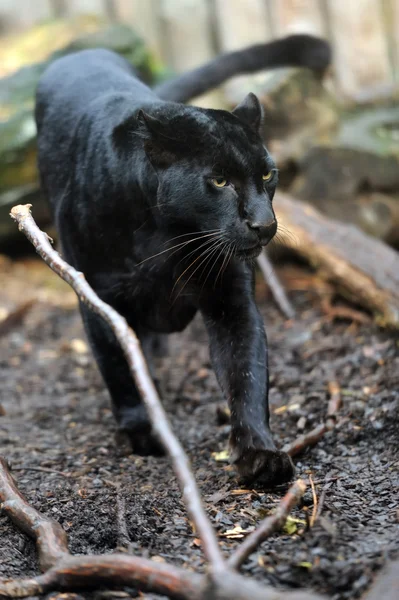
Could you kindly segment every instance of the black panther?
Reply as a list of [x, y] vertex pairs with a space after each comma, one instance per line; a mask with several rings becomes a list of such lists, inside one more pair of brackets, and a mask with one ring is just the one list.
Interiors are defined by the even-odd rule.
[[[331, 60], [327, 43], [311, 36], [299, 35], [222, 56], [206, 66], [152, 90], [138, 79], [130, 65], [116, 54], [102, 49], [86, 50], [58, 59], [48, 67], [38, 84], [36, 110], [38, 137], [38, 163], [43, 190], [50, 202], [65, 259], [84, 274], [100, 297], [121, 313], [138, 335], [148, 361], [163, 348], [164, 334], [183, 330], [199, 310], [208, 332], [211, 360], [221, 388], [231, 408], [231, 456], [241, 478], [272, 485], [290, 480], [295, 470], [289, 456], [275, 448], [269, 427], [267, 345], [264, 325], [254, 300], [254, 259], [278, 230], [272, 203], [278, 179], [276, 166], [258, 134], [263, 113], [257, 97], [250, 93], [232, 112], [186, 106], [179, 103], [224, 81], [233, 74], [282, 65], [306, 65], [321, 73]], [[86, 332], [103, 377], [111, 395], [113, 410], [120, 430], [128, 433], [134, 452], [146, 454], [160, 450], [139, 395], [131, 379], [122, 351], [108, 326], [82, 303], [80, 308]]]

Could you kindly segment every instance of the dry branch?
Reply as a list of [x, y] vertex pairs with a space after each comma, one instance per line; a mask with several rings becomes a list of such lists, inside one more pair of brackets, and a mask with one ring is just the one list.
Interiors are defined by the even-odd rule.
[[0, 500], [2, 504], [2, 508], [8, 515], [17, 527], [21, 529], [30, 536], [35, 538], [37, 546], [40, 567], [44, 571], [69, 554], [66, 534], [59, 523], [42, 515], [32, 507], [28, 503], [24, 496], [20, 493], [8, 469], [7, 464], [4, 458], [0, 457]]
[[[66, 534], [58, 523], [34, 510], [19, 491], [8, 469], [6, 461], [0, 457], [0, 498], [3, 502], [3, 510], [17, 526], [36, 539], [42, 567], [48, 569], [44, 574], [37, 577], [21, 580], [0, 580], [0, 597], [21, 598], [40, 595], [54, 591], [78, 591], [84, 589], [135, 587], [180, 600], [268, 600], [322, 600], [320, 596], [303, 593], [284, 593], [258, 584], [243, 578], [226, 567], [221, 571], [215, 572], [213, 582], [205, 575], [201, 575], [167, 564], [160, 564], [151, 560], [118, 553], [101, 556], [72, 556], [68, 551]], [[277, 512], [282, 510], [278, 507]]]
[[82, 301], [106, 321], [112, 329], [124, 352], [132, 376], [141, 394], [144, 403], [147, 409], [155, 433], [163, 445], [170, 457], [181, 488], [184, 500], [190, 516], [195, 525], [202, 542], [203, 549], [212, 570], [222, 569], [224, 562], [216, 537], [203, 507], [198, 489], [186, 455], [181, 445], [172, 430], [151, 377], [138, 339], [123, 317], [98, 297], [85, 279], [83, 274], [78, 272], [64, 261], [56, 251], [51, 247], [48, 236], [37, 227], [31, 215], [30, 210], [31, 205], [18, 205], [11, 210], [11, 216], [18, 224], [19, 230], [23, 232], [35, 247], [36, 251], [50, 267], [56, 273], [72, 287]]
[[338, 412], [341, 407], [342, 401], [341, 389], [339, 383], [333, 380], [328, 383], [328, 390], [330, 395], [330, 399], [328, 404], [327, 415], [327, 422], [330, 418], [335, 422]]
[[260, 544], [263, 541], [273, 533], [282, 527], [286, 521], [287, 517], [292, 509], [300, 500], [306, 489], [306, 483], [299, 478], [291, 487], [281, 501], [273, 514], [265, 518], [259, 525], [244, 541], [229, 558], [228, 563], [230, 568], [238, 569], [250, 555]]
[[284, 316], [288, 319], [293, 319], [295, 316], [295, 311], [287, 296], [285, 291], [275, 272], [273, 267], [265, 251], [261, 253], [257, 260], [258, 265], [261, 270], [267, 284], [278, 307]]
[[310, 431], [304, 434], [299, 436], [291, 443], [284, 446], [283, 451], [289, 454], [289, 456], [293, 457], [301, 453], [307, 448], [316, 444], [324, 435], [328, 431], [333, 428], [327, 426], [327, 423], [324, 423], [317, 426]]
[[341, 294], [374, 314], [379, 324], [399, 328], [399, 256], [397, 252], [380, 241], [364, 233], [356, 227], [327, 218], [309, 205], [280, 192], [276, 197], [276, 211], [279, 220], [290, 235], [281, 234], [283, 245], [304, 258], [319, 270], [320, 274], [326, 279], [332, 282]]
[[297, 437], [294, 441], [284, 447], [283, 450], [293, 457], [300, 453], [307, 448], [317, 443], [325, 434], [325, 433], [334, 429], [336, 424], [337, 415], [342, 403], [341, 390], [338, 382], [334, 380], [328, 383], [328, 388], [330, 395], [326, 418], [325, 422], [317, 426], [307, 433]]

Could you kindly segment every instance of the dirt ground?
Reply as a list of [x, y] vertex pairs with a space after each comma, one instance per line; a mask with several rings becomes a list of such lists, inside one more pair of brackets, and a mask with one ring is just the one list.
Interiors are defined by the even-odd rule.
[[[122, 456], [115, 444], [115, 427], [107, 394], [86, 343], [73, 294], [40, 262], [32, 259], [13, 264], [5, 259], [0, 261], [0, 319], [22, 302], [37, 298], [22, 324], [16, 324], [0, 340], [0, 452], [11, 463], [18, 484], [35, 508], [57, 519], [68, 533], [72, 553], [109, 553], [123, 547], [128, 552], [201, 569], [203, 562], [200, 546], [187, 518], [168, 459]], [[260, 284], [258, 294], [267, 329], [270, 349], [272, 428], [280, 446], [321, 422], [327, 410], [329, 380], [338, 379], [344, 400], [337, 429], [295, 460], [298, 474], [315, 482], [319, 515], [312, 529], [307, 524], [315, 509], [310, 488], [285, 530], [266, 541], [245, 565], [245, 571], [266, 583], [286, 589], [309, 587], [337, 600], [357, 598], [364, 593], [385, 561], [399, 554], [399, 454], [398, 450], [399, 358], [397, 339], [372, 325], [327, 319], [323, 313], [312, 285], [291, 285], [290, 295], [299, 313], [296, 322], [285, 322]], [[210, 367], [205, 332], [199, 319], [187, 331], [171, 338], [171, 354], [158, 368], [165, 406], [191, 460], [208, 511], [226, 555], [240, 542], [240, 537], [253, 529], [258, 521], [273, 509], [285, 490], [242, 490], [223, 453], [227, 446], [229, 424], [218, 425], [217, 407], [224, 404]], [[22, 577], [39, 573], [34, 543], [15, 528], [5, 515], [0, 515], [0, 577]], [[134, 589], [120, 594], [95, 593], [94, 598], [137, 597]], [[312, 281], [299, 274], [296, 281]], [[140, 594], [146, 600], [160, 596]]]

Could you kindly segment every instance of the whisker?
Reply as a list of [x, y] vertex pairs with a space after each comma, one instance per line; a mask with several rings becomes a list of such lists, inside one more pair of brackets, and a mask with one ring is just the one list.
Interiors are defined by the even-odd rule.
[[296, 245], [298, 245], [298, 239], [286, 226], [279, 224], [278, 227], [277, 233], [278, 237], [277, 239], [279, 239], [283, 244], [284, 235]]
[[187, 267], [184, 272], [180, 275], [178, 279], [173, 286], [172, 293], [182, 276], [201, 258], [203, 259], [190, 275], [188, 279], [184, 283], [182, 287], [179, 291], [174, 301], [176, 300], [188, 283], [193, 276], [208, 257], [209, 253], [218, 248], [224, 241], [218, 238], [213, 246], [208, 248]]
[[181, 242], [173, 246], [151, 256], [146, 258], [142, 261], [141, 262], [136, 264], [135, 266], [139, 266], [144, 263], [154, 258], [172, 250], [176, 248], [181, 248], [185, 246], [194, 241], [197, 241], [205, 237], [210, 237], [208, 236], [217, 235], [214, 233], [210, 233], [200, 237], [198, 237], [187, 241]]
[[[198, 248], [196, 248], [187, 254], [183, 256], [181, 260], [178, 262], [176, 266], [178, 266], [182, 261], [186, 259], [190, 256], [196, 252], [197, 252], [202, 248], [208, 244], [212, 243], [214, 240], [215, 242], [214, 238], [211, 238], [202, 243]], [[218, 234], [214, 234], [215, 236]], [[202, 238], [197, 238], [200, 239]]]
[[[203, 256], [203, 253], [202, 253], [194, 259], [190, 264], [180, 275], [173, 286], [171, 294], [173, 294], [173, 292], [176, 286], [180, 280], [189, 269]], [[215, 246], [219, 243], [219, 240], [213, 240]], [[205, 252], [208, 253], [213, 246], [212, 244]]]
[[[207, 256], [203, 256], [203, 260], [201, 262], [196, 268], [190, 275], [186, 281], [184, 283], [182, 287], [179, 291], [177, 297], [181, 294], [183, 290], [189, 282], [190, 280], [198, 270], [208, 257]], [[220, 246], [220, 244], [215, 247], [211, 253], [212, 254], [214, 254]], [[208, 254], [208, 253], [209, 252], [205, 253]]]
[[231, 243], [229, 242], [227, 242], [223, 248], [222, 251], [223, 252], [226, 248], [227, 246], [227, 252], [226, 252], [221, 266], [217, 274], [216, 278], [214, 282], [214, 289], [215, 289], [218, 278], [222, 271], [224, 266], [231, 247]]
[[[199, 277], [200, 281], [209, 264], [212, 259], [215, 255], [219, 248], [219, 246], [214, 249], [214, 250], [208, 257], [208, 259]], [[214, 261], [213, 262], [212, 267], [210, 267], [208, 271], [205, 279], [202, 285], [201, 290], [202, 291], [205, 285], [205, 284], [209, 277], [220, 255], [220, 251], [216, 256]]]
[[179, 235], [167, 240], [164, 244], [169, 243], [174, 240], [177, 239], [191, 235], [196, 235], [202, 233], [214, 233], [219, 232], [220, 234], [221, 230], [219, 229], [210, 229], [212, 230], [207, 230], [201, 231], [191, 232]]

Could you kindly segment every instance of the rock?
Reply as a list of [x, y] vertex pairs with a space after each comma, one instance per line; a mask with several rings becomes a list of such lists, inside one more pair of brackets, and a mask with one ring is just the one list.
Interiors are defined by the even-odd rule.
[[[162, 77], [163, 70], [147, 49], [142, 41], [130, 27], [123, 25], [115, 25], [105, 26], [96, 19], [81, 18], [81, 20], [63, 21], [55, 21], [38, 27], [27, 33], [12, 39], [0, 71], [8, 74], [0, 80], [0, 247], [4, 248], [11, 238], [18, 236], [17, 229], [9, 217], [9, 208], [18, 203], [32, 203], [34, 218], [40, 226], [48, 225], [50, 219], [48, 208], [39, 191], [38, 176], [36, 165], [36, 130], [33, 114], [35, 89], [40, 75], [52, 60], [68, 53], [87, 48], [104, 47], [119, 53], [135, 66], [144, 80], [151, 84]], [[21, 55], [21, 47], [32, 46], [32, 36], [36, 43], [31, 55]], [[9, 73], [13, 65], [19, 67], [26, 59], [31, 63], [38, 57], [40, 62], [23, 66], [13, 73]], [[11, 44], [15, 45], [14, 52]]]
[[328, 216], [358, 225], [363, 231], [394, 245], [399, 245], [399, 106], [367, 109], [344, 117], [335, 135], [330, 141], [315, 144], [303, 157], [298, 164], [300, 172], [291, 189], [295, 196], [310, 202]]

